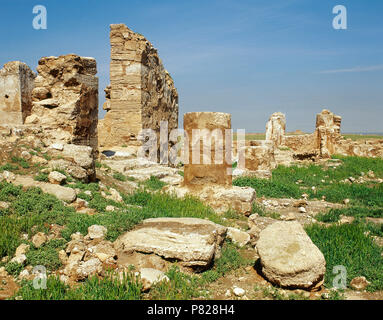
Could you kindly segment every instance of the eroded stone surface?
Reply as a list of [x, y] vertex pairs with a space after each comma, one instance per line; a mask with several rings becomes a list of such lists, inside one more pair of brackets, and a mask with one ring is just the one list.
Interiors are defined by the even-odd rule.
[[156, 218], [144, 220], [142, 224], [135, 228], [135, 229], [124, 234], [117, 239], [114, 244], [119, 256], [125, 253], [129, 254], [135, 251], [149, 254], [153, 253], [166, 259], [178, 260], [182, 266], [197, 268], [207, 268], [218, 254], [226, 233], [226, 228], [209, 221], [195, 218]]
[[160, 121], [168, 121], [168, 131], [178, 127], [178, 94], [171, 76], [164, 68], [157, 51], [145, 37], [131, 30], [123, 24], [111, 24], [110, 29], [111, 54], [110, 73], [110, 85], [106, 89], [106, 101], [103, 108], [107, 111], [104, 119], [99, 121], [99, 144], [102, 149], [124, 145], [141, 145], [139, 134], [142, 129], [153, 129], [159, 138]]
[[262, 231], [256, 244], [257, 249], [260, 257], [263, 273], [269, 281], [283, 287], [290, 287], [306, 289], [310, 289], [320, 286], [323, 282], [325, 271], [326, 262], [323, 255], [320, 251], [313, 243], [299, 223], [294, 221], [287, 222], [275, 222]]
[[95, 76], [97, 71], [95, 58], [82, 57], [72, 54], [56, 57], [45, 57], [40, 59], [37, 69], [38, 75], [35, 80], [35, 87], [32, 92], [33, 106], [31, 112], [33, 116], [27, 118], [25, 123], [39, 125], [43, 127], [45, 136], [50, 135], [53, 143], [69, 143], [90, 146], [96, 150], [97, 144], [98, 102], [98, 78]]
[[[184, 147], [188, 149], [188, 160], [184, 168], [184, 182], [185, 186], [196, 185], [203, 185], [207, 183], [217, 184], [227, 186], [232, 185], [232, 177], [231, 173], [232, 161], [231, 163], [232, 148], [231, 135], [229, 140], [224, 131], [231, 129], [231, 115], [226, 113], [212, 112], [193, 112], [184, 114], [184, 130], [186, 131], [188, 138], [187, 146]], [[196, 133], [198, 129], [200, 133], [200, 136]]]
[[23, 124], [26, 117], [30, 115], [32, 107], [31, 93], [33, 89], [35, 75], [31, 69], [25, 64], [19, 61], [14, 61], [5, 64], [3, 69], [0, 70], [0, 125], [19, 125]]

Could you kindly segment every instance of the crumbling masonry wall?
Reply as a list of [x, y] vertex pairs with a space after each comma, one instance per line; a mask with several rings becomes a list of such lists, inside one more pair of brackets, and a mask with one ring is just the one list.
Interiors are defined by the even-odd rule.
[[[286, 136], [284, 130], [284, 115], [279, 113], [274, 113], [270, 118], [266, 127], [266, 141], [270, 141], [273, 144], [277, 162], [280, 164], [285, 164], [294, 160], [302, 160], [309, 159], [314, 160], [318, 158], [326, 159], [335, 154], [347, 156], [376, 157], [383, 157], [383, 140], [359, 141], [353, 141], [350, 139], [344, 139], [341, 134], [341, 124], [342, 118], [326, 109], [323, 109], [316, 117], [316, 127], [314, 133], [308, 134]], [[290, 150], [282, 151], [285, 148]]]
[[138, 146], [143, 143], [139, 139], [139, 134], [142, 129], [152, 129], [159, 135], [161, 121], [168, 121], [168, 132], [178, 127], [178, 94], [170, 74], [165, 70], [156, 50], [145, 37], [131, 30], [123, 24], [115, 24], [110, 27], [111, 56], [110, 71], [110, 85], [106, 89], [106, 101], [103, 107], [107, 112], [104, 119], [99, 121], [99, 143], [100, 149], [112, 148], [114, 146], [129, 145]]
[[35, 80], [35, 87], [32, 92], [33, 105], [30, 116], [26, 118], [25, 124], [39, 125], [43, 128], [48, 140], [52, 143], [56, 142], [90, 146], [96, 151], [97, 147], [98, 99], [98, 78], [95, 76], [97, 72], [96, 61], [94, 58], [82, 57], [72, 54], [56, 57], [45, 57], [40, 60], [37, 67], [38, 75]]
[[28, 115], [30, 115], [32, 107], [31, 94], [34, 84], [35, 75], [27, 65], [18, 61], [14, 61], [5, 64], [3, 69], [0, 70], [0, 125], [22, 125]]

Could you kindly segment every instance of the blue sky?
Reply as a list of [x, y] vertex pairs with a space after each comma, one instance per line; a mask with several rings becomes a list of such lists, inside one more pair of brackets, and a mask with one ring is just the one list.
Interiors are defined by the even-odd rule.
[[[343, 117], [342, 132], [383, 132], [383, 0], [225, 0], [209, 1], [157, 0], [149, 1], [111, 0], [107, 1], [95, 0], [2, 0], [0, 27], [1, 41], [0, 64], [15, 60], [23, 61], [35, 70], [40, 57], [73, 53], [85, 56], [91, 56], [97, 59], [100, 84], [100, 110], [104, 99], [103, 90], [109, 81], [110, 48], [109, 43], [109, 25], [113, 23], [124, 23], [133, 30], [142, 34], [157, 48], [166, 68], [173, 77], [180, 96], [180, 125], [184, 112], [201, 111], [218, 111], [231, 113], [233, 128], [243, 128], [250, 132], [262, 132], [271, 113], [279, 111], [286, 113], [288, 131], [296, 130], [313, 131], [315, 124], [315, 116], [324, 106]], [[33, 7], [38, 4], [45, 5], [48, 12], [48, 30], [36, 30], [32, 29]], [[346, 6], [348, 15], [348, 30], [333, 30], [333, 7], [340, 4]]]

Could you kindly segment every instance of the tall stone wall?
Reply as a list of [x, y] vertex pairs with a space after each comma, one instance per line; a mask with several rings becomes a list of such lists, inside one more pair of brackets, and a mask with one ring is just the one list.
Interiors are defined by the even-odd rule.
[[18, 61], [15, 61], [5, 64], [3, 69], [0, 70], [0, 125], [22, 125], [28, 115], [30, 115], [32, 106], [31, 93], [34, 86], [34, 81], [35, 75], [27, 65]]
[[98, 143], [97, 138], [98, 108], [98, 78], [95, 76], [97, 72], [96, 61], [94, 58], [81, 57], [73, 54], [56, 57], [45, 57], [40, 60], [37, 67], [38, 75], [35, 80], [35, 87], [32, 92], [33, 108], [32, 106], [31, 115], [27, 117], [25, 123], [37, 125], [41, 126], [44, 130], [48, 143], [60, 142], [80, 145], [91, 146], [96, 152]]
[[142, 145], [138, 135], [142, 129], [154, 129], [159, 137], [160, 121], [168, 121], [168, 132], [178, 127], [178, 95], [171, 76], [164, 68], [157, 51], [145, 37], [131, 30], [123, 24], [115, 24], [110, 27], [111, 56], [110, 71], [110, 85], [106, 90], [106, 101], [103, 108], [107, 111], [104, 119], [99, 121], [99, 145], [101, 149], [124, 145]]

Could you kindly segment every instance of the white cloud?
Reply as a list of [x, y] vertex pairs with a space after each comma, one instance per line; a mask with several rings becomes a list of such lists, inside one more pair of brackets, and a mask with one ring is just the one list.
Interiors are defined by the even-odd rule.
[[363, 67], [359, 66], [351, 68], [345, 69], [338, 69], [321, 71], [320, 73], [323, 74], [345, 73], [356, 72], [367, 72], [374, 71], [383, 70], [383, 65], [377, 65], [373, 66], [367, 66]]

